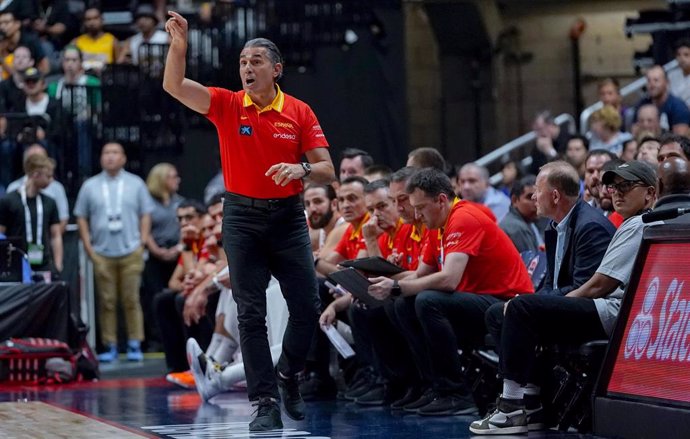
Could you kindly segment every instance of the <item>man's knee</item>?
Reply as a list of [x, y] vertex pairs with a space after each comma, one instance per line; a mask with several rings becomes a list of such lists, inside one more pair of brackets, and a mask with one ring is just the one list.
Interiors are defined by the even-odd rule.
[[431, 313], [438, 313], [440, 309], [439, 305], [440, 299], [442, 299], [441, 293], [434, 291], [428, 290], [420, 292], [416, 297], [415, 304], [415, 310], [418, 317], [421, 321], [424, 318], [422, 317]]

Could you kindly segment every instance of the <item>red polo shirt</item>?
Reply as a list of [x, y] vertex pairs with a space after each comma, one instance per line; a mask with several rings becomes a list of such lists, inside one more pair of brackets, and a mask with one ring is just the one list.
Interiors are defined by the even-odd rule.
[[521, 258], [508, 236], [481, 210], [469, 203], [461, 200], [456, 203], [451, 210], [444, 229], [430, 232], [428, 246], [424, 248], [423, 260], [426, 264], [437, 267], [440, 272], [446, 255], [457, 252], [467, 254], [469, 259], [461, 280], [455, 290], [465, 292], [496, 295], [505, 299], [513, 297], [518, 294], [534, 293], [532, 282]]
[[366, 245], [362, 231], [362, 227], [368, 220], [370, 216], [368, 211], [360, 221], [356, 229], [352, 223], [349, 224], [343, 235], [334, 250], [336, 252], [347, 260], [356, 259], [360, 250], [366, 250]]
[[401, 256], [399, 265], [405, 270], [413, 271], [417, 268], [421, 252], [422, 245], [428, 231], [424, 226], [420, 232], [413, 224], [405, 224], [400, 220], [393, 236], [387, 233], [383, 233], [378, 239], [378, 245], [383, 258], [387, 258], [395, 252]]
[[227, 191], [254, 198], [283, 198], [300, 193], [302, 189], [302, 180], [294, 180], [284, 187], [279, 186], [265, 174], [272, 165], [283, 162], [288, 163], [299, 163], [303, 154], [307, 151], [321, 147], [328, 147], [328, 143], [314, 113], [307, 104], [282, 92], [279, 88], [275, 100], [268, 106], [260, 110], [243, 91], [235, 92], [220, 88], [209, 89], [211, 102], [207, 117], [217, 128], [225, 187]]

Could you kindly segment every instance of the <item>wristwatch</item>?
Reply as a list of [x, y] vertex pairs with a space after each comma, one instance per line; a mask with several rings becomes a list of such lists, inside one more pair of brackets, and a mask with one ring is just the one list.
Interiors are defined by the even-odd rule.
[[311, 164], [307, 162], [301, 162], [301, 165], [305, 172], [304, 178], [305, 177], [309, 176], [312, 171]]
[[391, 291], [391, 295], [394, 297], [398, 297], [402, 294], [402, 290], [397, 280], [394, 280], [393, 287], [392, 285]]

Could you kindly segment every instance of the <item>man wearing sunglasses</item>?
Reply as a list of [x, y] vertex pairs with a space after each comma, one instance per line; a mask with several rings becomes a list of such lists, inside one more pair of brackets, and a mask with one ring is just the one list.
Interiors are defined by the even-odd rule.
[[[614, 208], [625, 220], [611, 240], [601, 263], [592, 277], [581, 286], [562, 297], [557, 296], [527, 295], [516, 297], [507, 304], [501, 340], [500, 368], [504, 379], [503, 390], [496, 409], [481, 420], [473, 422], [470, 426], [470, 431], [478, 435], [512, 434], [522, 433], [543, 428], [543, 424], [539, 420], [539, 388], [534, 377], [536, 346], [561, 343], [576, 344], [609, 337], [613, 329], [625, 288], [628, 283], [643, 233], [641, 214], [652, 207], [656, 199], [657, 176], [655, 170], [645, 162], [632, 161], [605, 172], [602, 177], [603, 186], [612, 196]], [[526, 411], [525, 405], [538, 408]]]

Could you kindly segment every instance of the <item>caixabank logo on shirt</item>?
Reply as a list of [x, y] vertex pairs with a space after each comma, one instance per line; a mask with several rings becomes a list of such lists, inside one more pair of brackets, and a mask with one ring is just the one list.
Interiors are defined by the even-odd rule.
[[251, 136], [253, 132], [252, 127], [249, 125], [240, 125], [239, 132], [240, 135], [247, 136]]

